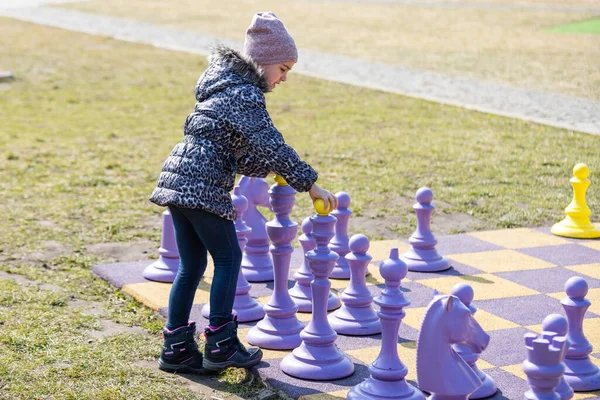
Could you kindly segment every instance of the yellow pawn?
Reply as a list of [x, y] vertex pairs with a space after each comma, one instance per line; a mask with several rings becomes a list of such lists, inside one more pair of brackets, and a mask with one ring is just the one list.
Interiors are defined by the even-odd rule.
[[585, 200], [587, 188], [591, 184], [588, 179], [589, 169], [584, 163], [576, 164], [573, 170], [574, 177], [570, 179], [574, 194], [573, 200], [565, 210], [567, 216], [561, 221], [553, 225], [551, 232], [556, 235], [566, 237], [587, 239], [600, 237], [600, 231], [591, 222], [589, 218], [591, 211], [588, 207]]
[[280, 175], [276, 174], [274, 180], [279, 186], [288, 186], [288, 184], [284, 178]]
[[330, 203], [326, 209], [325, 207], [324, 201], [321, 199], [316, 199], [313, 204], [318, 215], [322, 216], [326, 216], [329, 214], [330, 208]]

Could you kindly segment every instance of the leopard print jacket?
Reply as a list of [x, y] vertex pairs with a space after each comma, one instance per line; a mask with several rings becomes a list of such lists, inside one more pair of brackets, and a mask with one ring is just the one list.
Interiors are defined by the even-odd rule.
[[272, 171], [284, 177], [290, 186], [300, 192], [308, 191], [317, 179], [317, 174], [314, 169], [300, 158], [294, 149], [285, 144], [283, 136], [275, 127], [266, 109], [264, 93], [269, 91], [268, 85], [258, 65], [231, 49], [220, 45], [210, 55], [208, 68], [198, 80], [195, 90], [197, 102], [193, 111], [185, 120], [183, 140], [176, 145], [165, 162], [150, 200], [159, 205], [205, 210], [232, 221], [237, 217], [229, 193], [234, 187], [236, 173], [254, 177], [265, 177]]

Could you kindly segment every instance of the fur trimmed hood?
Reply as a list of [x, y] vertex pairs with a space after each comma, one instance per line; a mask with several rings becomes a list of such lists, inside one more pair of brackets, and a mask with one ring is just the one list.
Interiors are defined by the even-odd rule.
[[199, 79], [196, 85], [196, 99], [200, 102], [229, 87], [244, 84], [250, 84], [257, 87], [264, 93], [269, 92], [270, 88], [259, 65], [249, 58], [241, 54], [237, 51], [222, 44], [217, 44], [212, 50], [209, 60], [209, 66]]

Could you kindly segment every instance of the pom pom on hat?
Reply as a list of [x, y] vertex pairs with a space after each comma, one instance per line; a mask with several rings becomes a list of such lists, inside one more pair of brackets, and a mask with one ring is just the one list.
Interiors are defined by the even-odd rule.
[[255, 14], [251, 23], [246, 32], [244, 47], [244, 53], [259, 65], [264, 65], [277, 64], [287, 62], [297, 62], [298, 56], [297, 49], [294, 41], [283, 24], [273, 12], [260, 12]]

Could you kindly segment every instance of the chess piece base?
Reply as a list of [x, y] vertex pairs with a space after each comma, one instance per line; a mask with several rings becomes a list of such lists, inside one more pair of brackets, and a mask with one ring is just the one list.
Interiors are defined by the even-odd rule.
[[405, 400], [425, 400], [424, 394], [404, 380], [394, 381], [384, 381], [369, 377], [368, 379], [358, 385], [354, 386], [347, 395], [346, 399], [349, 400]]
[[420, 272], [437, 272], [446, 270], [450, 268], [450, 264], [449, 260], [442, 256], [434, 249], [416, 251], [415, 249], [410, 249], [399, 258], [407, 265], [409, 271]]
[[564, 379], [571, 387], [576, 392], [580, 392], [600, 390], [600, 369], [596, 365], [592, 363], [589, 357], [581, 359], [565, 359], [565, 367]]
[[345, 266], [335, 266], [330, 275], [329, 274], [329, 278], [338, 279], [350, 279], [350, 269], [347, 265]]
[[303, 342], [300, 346], [295, 349], [292, 353], [284, 357], [280, 364], [281, 370], [288, 375], [302, 379], [316, 380], [318, 381], [338, 379], [344, 378], [354, 373], [354, 365], [352, 361], [333, 344], [325, 346], [311, 346]]
[[300, 336], [300, 332], [304, 329], [304, 325], [294, 316], [287, 318], [274, 318], [267, 315], [253, 327], [248, 332], [246, 339], [250, 344], [263, 348], [275, 350], [288, 350], [297, 348], [302, 342]]
[[560, 236], [572, 238], [585, 239], [600, 238], [600, 229], [596, 228], [587, 218], [574, 218], [567, 216], [566, 218], [552, 226], [551, 233]]
[[[312, 297], [310, 285], [306, 287], [298, 285], [296, 285], [289, 290], [289, 294], [294, 302], [298, 307], [298, 312], [307, 313], [312, 313]], [[336, 309], [340, 307], [341, 303], [340, 298], [336, 295], [330, 291], [328, 298], [327, 305], [327, 311], [331, 311]]]
[[274, 279], [273, 267], [272, 266], [268, 268], [264, 267], [255, 267], [249, 268], [242, 266], [241, 269], [245, 279], [249, 282], [266, 282], [273, 281]]
[[492, 378], [477, 368], [477, 373], [482, 382], [481, 386], [474, 392], [469, 396], [469, 399], [481, 399], [489, 397], [493, 395], [497, 392], [497, 388]]
[[154, 262], [145, 268], [143, 272], [143, 277], [149, 280], [161, 282], [170, 283], [174, 282], [176, 276], [178, 271], [180, 262], [179, 257], [175, 258], [167, 258], [161, 256], [158, 260]]
[[328, 318], [329, 323], [334, 330], [339, 334], [355, 336], [363, 336], [381, 333], [381, 324], [376, 312], [370, 307], [357, 307], [349, 309], [346, 305], [342, 305], [342, 307], [334, 313], [329, 315]]

